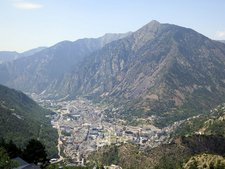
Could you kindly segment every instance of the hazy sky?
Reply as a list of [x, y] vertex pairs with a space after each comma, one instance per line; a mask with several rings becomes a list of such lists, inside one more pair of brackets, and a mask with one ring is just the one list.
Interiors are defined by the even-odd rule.
[[225, 39], [225, 0], [0, 0], [0, 51], [6, 50], [9, 51], [22, 51], [41, 46], [50, 46], [60, 41], [67, 40], [73, 40], [86, 37], [99, 37], [106, 33], [121, 33], [130, 31], [134, 31], [146, 24], [152, 20], [157, 20], [162, 23], [171, 23], [191, 28], [213, 39]]

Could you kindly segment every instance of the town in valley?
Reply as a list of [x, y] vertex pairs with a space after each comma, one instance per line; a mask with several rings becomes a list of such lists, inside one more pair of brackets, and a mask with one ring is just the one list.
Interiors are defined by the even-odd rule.
[[[86, 162], [87, 158], [92, 152], [96, 151], [100, 148], [107, 145], [119, 145], [128, 143], [140, 145], [140, 149], [144, 149], [148, 147], [152, 148], [157, 146], [163, 143], [168, 143], [170, 140], [170, 134], [183, 122], [175, 122], [174, 124], [164, 128], [160, 129], [150, 123], [157, 117], [152, 116], [146, 119], [138, 119], [136, 120], [143, 122], [138, 125], [131, 125], [127, 124], [125, 120], [106, 116], [108, 115], [109, 108], [107, 105], [97, 104], [90, 101], [84, 98], [79, 98], [75, 100], [69, 101], [59, 101], [43, 99], [34, 94], [31, 96], [42, 105], [47, 108], [51, 109], [52, 111], [51, 115], [46, 116], [51, 118], [51, 123], [53, 127], [57, 129], [59, 137], [58, 140], [58, 154], [59, 158], [52, 159], [51, 162], [53, 163], [67, 160], [73, 165], [80, 165], [84, 166]], [[118, 110], [114, 109], [110, 109], [112, 114]]]

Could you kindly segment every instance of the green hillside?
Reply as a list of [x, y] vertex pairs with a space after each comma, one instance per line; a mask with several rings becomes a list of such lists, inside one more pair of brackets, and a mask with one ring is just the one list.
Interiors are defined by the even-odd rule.
[[[207, 153], [213, 155], [220, 155], [221, 157], [225, 155], [225, 138], [221, 136], [214, 136], [194, 135], [187, 137], [178, 137], [173, 141], [169, 144], [164, 144], [152, 149], [151, 148], [142, 150], [136, 145], [128, 144], [124, 144], [120, 146], [107, 146], [102, 148], [96, 152], [92, 154], [88, 159], [95, 164], [102, 165], [102, 164], [108, 166], [112, 164], [120, 165], [124, 169], [182, 169], [188, 162], [191, 158], [195, 156], [200, 154]], [[201, 160], [198, 165], [202, 165]], [[217, 163], [215, 160], [215, 165]]]
[[56, 130], [52, 128], [50, 124], [50, 120], [45, 117], [50, 111], [44, 109], [37, 104], [31, 99], [23, 93], [0, 85], [0, 138], [3, 138], [7, 140], [13, 140], [18, 146], [23, 147], [26, 143], [26, 142], [32, 138], [38, 139], [44, 143], [49, 155], [53, 155], [57, 153], [56, 145], [57, 139], [57, 134]]
[[212, 135], [210, 134], [217, 135], [221, 135], [225, 137], [225, 104], [221, 104], [211, 111], [209, 115], [202, 115], [195, 118], [186, 120], [175, 132], [175, 135], [190, 135], [196, 133], [201, 134]]

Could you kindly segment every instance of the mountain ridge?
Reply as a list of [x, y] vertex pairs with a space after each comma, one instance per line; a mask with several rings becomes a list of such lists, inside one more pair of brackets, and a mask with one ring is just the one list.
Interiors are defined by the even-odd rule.
[[43, 95], [58, 98], [68, 96], [73, 99], [78, 96], [82, 96], [97, 100], [102, 100], [112, 104], [116, 107], [120, 108], [118, 114], [123, 114], [122, 116], [138, 115], [143, 116], [148, 116], [154, 114], [166, 119], [171, 117], [171, 121], [189, 117], [204, 112], [225, 101], [225, 45], [219, 42], [214, 41], [191, 29], [169, 24], [162, 24], [156, 21], [152, 21], [136, 31], [123, 37], [119, 36], [114, 40], [102, 46], [101, 39], [84, 39], [73, 42], [61, 42], [29, 58], [29, 62], [26, 58], [18, 60], [11, 64], [0, 66], [1, 79], [1, 83], [29, 92], [44, 93]]
[[[141, 96], [143, 101], [147, 99], [159, 101], [160, 105], [155, 107], [154, 109], [162, 108], [164, 112], [169, 111], [168, 107], [171, 108], [182, 105], [185, 101], [185, 97], [194, 92], [203, 88], [204, 92], [210, 92], [210, 86], [218, 86], [217, 83], [221, 85], [222, 88], [218, 89], [217, 93], [220, 98], [216, 98], [217, 96], [213, 95], [217, 101], [214, 105], [217, 105], [222, 96], [218, 91], [224, 91], [224, 77], [220, 71], [224, 73], [224, 45], [215, 43], [208, 38], [190, 29], [167, 24], [162, 24], [159, 30], [159, 23], [156, 23], [159, 37], [158, 36], [154, 42], [151, 35], [146, 45], [136, 49], [131, 45], [135, 45], [135, 33], [125, 38], [109, 44], [105, 46], [102, 50], [98, 51], [86, 67], [80, 67], [71, 74], [73, 74], [70, 79], [73, 79], [70, 85], [72, 90], [68, 93], [75, 93], [75, 95], [93, 95], [93, 97], [100, 96], [112, 96], [126, 100], [140, 99], [137, 97]], [[162, 99], [164, 96], [166, 101], [164, 108], [160, 102], [160, 94]], [[213, 58], [216, 63], [211, 69], [210, 66], [211, 62]], [[152, 89], [154, 91], [147, 96], [145, 92]], [[167, 90], [168, 84], [170, 84], [169, 89], [176, 88], [176, 90], [172, 91]], [[214, 77], [220, 75], [220, 77], [216, 77], [218, 81], [211, 81]], [[141, 30], [146, 29], [145, 27], [137, 31], [138, 35]], [[171, 76], [175, 76], [179, 83], [175, 82], [175, 79]], [[218, 58], [211, 57], [210, 55], [218, 56]], [[161, 36], [161, 32], [165, 34], [165, 36]], [[206, 99], [207, 104], [201, 106], [207, 106], [208, 102]], [[132, 66], [127, 69], [126, 66]], [[164, 71], [168, 71], [173, 74], [168, 73]], [[165, 39], [159, 40], [160, 37]], [[215, 52], [213, 48], [217, 48]], [[83, 78], [85, 82], [81, 82]], [[83, 85], [79, 88], [79, 84]], [[146, 109], [146, 105], [142, 106]], [[136, 56], [139, 56], [138, 60]], [[76, 77], [72, 76], [76, 74]], [[211, 103], [209, 103], [209, 109]], [[145, 104], [149, 103], [141, 103]]]
[[[110, 42], [110, 40], [114, 40], [121, 37], [126, 36], [126, 34], [116, 34], [112, 39], [108, 35], [95, 39], [81, 39], [73, 42], [69, 41], [60, 42], [56, 44], [49, 48], [43, 50], [33, 55], [28, 58], [23, 58], [16, 60], [12, 62], [1, 65], [1, 69], [2, 77], [5, 77], [7, 79], [1, 78], [0, 80], [2, 84], [28, 92], [34, 92], [41, 93], [45, 90], [47, 90], [46, 87], [50, 89], [57, 85], [58, 81], [60, 81], [66, 73], [70, 71], [72, 66], [76, 65], [76, 63], [83, 59], [87, 55], [102, 47], [104, 45]], [[3, 73], [6, 72], [6, 75]]]
[[37, 47], [39, 48], [35, 48], [21, 53], [19, 53], [15, 51], [0, 51], [0, 64], [5, 63], [16, 60], [20, 58], [29, 56], [39, 52], [47, 47]]

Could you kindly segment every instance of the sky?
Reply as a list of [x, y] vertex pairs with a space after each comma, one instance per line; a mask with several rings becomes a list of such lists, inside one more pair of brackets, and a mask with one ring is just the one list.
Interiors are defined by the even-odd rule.
[[225, 39], [225, 0], [0, 0], [0, 51], [13, 51], [22, 52], [34, 48], [44, 46], [49, 47], [61, 41], [66, 40], [74, 41], [83, 38], [94, 38], [99, 37], [107, 33], [123, 33], [136, 30], [148, 23], [152, 20], [156, 20], [162, 23], [169, 23], [191, 28], [199, 32], [212, 39], [220, 40]]

